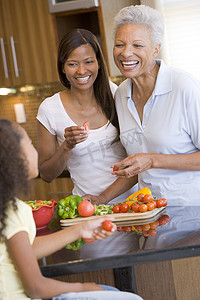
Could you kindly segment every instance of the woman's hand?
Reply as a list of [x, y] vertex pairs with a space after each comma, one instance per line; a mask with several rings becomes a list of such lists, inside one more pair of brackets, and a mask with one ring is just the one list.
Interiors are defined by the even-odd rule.
[[153, 155], [150, 153], [138, 153], [140, 154], [131, 155], [119, 162], [110, 166], [113, 168], [119, 168], [119, 170], [117, 171], [113, 171], [112, 174], [118, 176], [116, 177], [124, 178], [128, 178], [132, 177], [153, 167], [153, 160], [151, 155]]
[[105, 231], [102, 226], [104, 221], [106, 220], [110, 220], [113, 221], [114, 219], [113, 217], [109, 216], [99, 216], [101, 217], [97, 217], [93, 220], [88, 221], [77, 225], [75, 226], [79, 226], [80, 233], [82, 238], [90, 239], [99, 240], [105, 239], [113, 235], [117, 228], [115, 224], [113, 223], [112, 231]]
[[65, 128], [65, 132], [64, 134], [65, 140], [65, 144], [67, 149], [73, 149], [76, 145], [77, 144], [82, 142], [86, 140], [88, 136], [87, 131], [83, 128], [85, 127], [74, 126], [69, 127]]
[[96, 205], [105, 204], [105, 199], [104, 197], [100, 195], [99, 196], [88, 194], [86, 194], [82, 196], [83, 201], [84, 200], [88, 200], [87, 201], [91, 202], [91, 203]]

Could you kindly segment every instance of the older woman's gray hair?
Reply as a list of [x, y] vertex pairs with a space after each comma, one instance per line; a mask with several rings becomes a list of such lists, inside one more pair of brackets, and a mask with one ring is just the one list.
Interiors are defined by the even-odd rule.
[[149, 28], [153, 43], [161, 45], [163, 40], [164, 30], [164, 21], [162, 16], [157, 10], [145, 5], [130, 5], [132, 6], [125, 7], [121, 9], [114, 19], [114, 35], [115, 35], [117, 31], [122, 25], [134, 23], [135, 24], [145, 25]]

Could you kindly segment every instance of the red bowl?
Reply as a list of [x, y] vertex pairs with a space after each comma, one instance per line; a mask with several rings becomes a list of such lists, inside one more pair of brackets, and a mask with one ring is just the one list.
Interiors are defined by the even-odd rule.
[[[52, 205], [42, 205], [36, 209], [32, 210], [33, 215], [36, 226], [37, 229], [41, 229], [46, 227], [51, 220], [53, 216], [54, 212], [54, 209], [57, 203], [55, 200], [50, 200], [52, 201]], [[41, 202], [44, 200], [38, 200], [35, 202]]]

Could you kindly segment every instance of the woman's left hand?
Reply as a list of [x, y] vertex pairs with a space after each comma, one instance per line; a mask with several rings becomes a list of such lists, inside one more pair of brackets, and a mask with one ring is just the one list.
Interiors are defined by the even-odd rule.
[[138, 154], [130, 155], [126, 158], [119, 162], [112, 165], [111, 167], [114, 168], [119, 168], [119, 170], [117, 171], [113, 171], [112, 174], [118, 176], [116, 177], [125, 178], [129, 178], [134, 176], [140, 173], [152, 168], [153, 163], [153, 159], [152, 158], [151, 153], [140, 153]]
[[106, 204], [105, 203], [106, 200], [100, 195], [99, 196], [88, 194], [86, 194], [81, 197], [83, 198], [81, 199], [86, 200], [90, 202], [94, 205]]

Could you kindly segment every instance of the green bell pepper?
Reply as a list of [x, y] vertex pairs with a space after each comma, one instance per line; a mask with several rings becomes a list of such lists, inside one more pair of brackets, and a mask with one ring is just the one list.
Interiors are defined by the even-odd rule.
[[81, 238], [71, 243], [64, 247], [67, 249], [75, 250], [79, 250], [86, 242]]
[[71, 218], [69, 219], [75, 218], [78, 216], [79, 216], [78, 210], [78, 206], [81, 201], [83, 201], [83, 200], [80, 196], [76, 195], [71, 195], [67, 197], [58, 201], [58, 216], [64, 219]]

